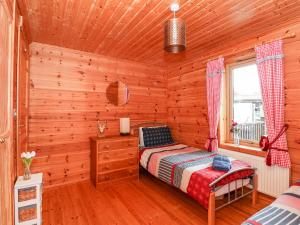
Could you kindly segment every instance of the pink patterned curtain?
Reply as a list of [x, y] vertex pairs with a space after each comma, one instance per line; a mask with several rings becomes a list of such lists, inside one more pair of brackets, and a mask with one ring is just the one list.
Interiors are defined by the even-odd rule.
[[206, 74], [207, 88], [207, 97], [208, 111], [209, 133], [209, 137], [205, 144], [205, 148], [209, 151], [218, 151], [218, 146], [217, 131], [220, 114], [220, 106], [221, 86], [222, 76], [224, 73], [224, 58], [220, 58], [210, 61], [207, 64]]
[[273, 165], [277, 165], [283, 167], [290, 167], [291, 164], [287, 147], [287, 142], [285, 130], [286, 126], [284, 123], [284, 95], [283, 72], [283, 60], [282, 39], [271, 43], [262, 45], [255, 48], [258, 68], [262, 92], [262, 97], [269, 142], [268, 148], [268, 152], [266, 160], [266, 164], [270, 166]]

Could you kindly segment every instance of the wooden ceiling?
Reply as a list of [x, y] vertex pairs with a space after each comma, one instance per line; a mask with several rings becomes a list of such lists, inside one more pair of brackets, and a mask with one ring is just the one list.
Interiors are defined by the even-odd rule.
[[173, 0], [23, 0], [27, 8], [29, 25], [33, 41], [61, 46], [69, 48], [132, 60], [150, 64], [163, 64], [177, 60], [188, 59], [197, 55], [205, 55], [208, 50], [216, 47], [226, 41], [238, 42], [259, 36], [264, 34], [300, 17], [300, 0], [184, 0], [180, 1], [181, 9], [177, 15], [185, 20], [187, 24], [187, 49], [185, 53], [177, 55], [163, 52], [163, 22], [172, 16], [169, 10], [169, 5]]

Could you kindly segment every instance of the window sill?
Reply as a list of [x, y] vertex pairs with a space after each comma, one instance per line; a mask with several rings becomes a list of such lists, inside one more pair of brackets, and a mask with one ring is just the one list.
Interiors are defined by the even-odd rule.
[[229, 150], [243, 153], [257, 156], [262, 157], [266, 157], [267, 153], [268, 152], [263, 151], [259, 148], [247, 146], [241, 146], [243, 145], [237, 146], [233, 144], [227, 143], [223, 143], [219, 145], [219, 147], [225, 149], [225, 150]]

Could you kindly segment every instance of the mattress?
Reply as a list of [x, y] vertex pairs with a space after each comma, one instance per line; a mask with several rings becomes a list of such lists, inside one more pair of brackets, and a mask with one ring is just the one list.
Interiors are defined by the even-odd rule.
[[[172, 145], [150, 148], [141, 149], [140, 160], [140, 165], [153, 175], [163, 181], [175, 187], [188, 194], [206, 208], [208, 207], [209, 196], [212, 190], [212, 189], [209, 185], [214, 181], [226, 173], [226, 172], [212, 169], [212, 163], [213, 159], [217, 154], [181, 144], [172, 144]], [[245, 169], [245, 170], [237, 172], [227, 176], [218, 183], [217, 186], [221, 186], [232, 182], [233, 181], [243, 179], [248, 177], [254, 173], [253, 169], [246, 163], [236, 159], [230, 158], [232, 165], [232, 170]], [[225, 188], [229, 186], [227, 184], [226, 187], [219, 189], [218, 195], [225, 193]]]

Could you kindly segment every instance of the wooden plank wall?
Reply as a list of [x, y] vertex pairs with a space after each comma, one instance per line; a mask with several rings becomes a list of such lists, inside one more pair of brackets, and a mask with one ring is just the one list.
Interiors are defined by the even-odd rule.
[[[117, 59], [43, 44], [31, 43], [30, 71], [30, 94], [29, 117], [29, 150], [37, 150], [37, 157], [33, 163], [33, 172], [44, 172], [44, 184], [53, 186], [81, 180], [89, 179], [90, 158], [89, 137], [97, 135], [96, 120], [108, 120], [107, 135], [119, 134], [119, 117], [131, 117], [132, 124], [142, 122], [155, 120], [166, 123], [167, 117], [166, 101], [167, 97], [167, 71], [158, 67], [148, 66], [134, 62]], [[118, 80], [122, 81], [128, 85], [130, 94], [129, 103], [124, 106], [114, 106], [107, 102], [105, 91], [109, 83]]]
[[300, 25], [298, 21], [298, 23], [286, 26], [286, 27], [263, 36], [237, 44], [229, 46], [217, 51], [207, 52], [206, 56], [194, 61], [180, 65], [170, 66], [168, 70], [168, 122], [171, 126], [175, 137], [178, 141], [202, 148], [208, 136], [206, 89], [205, 69], [208, 58], [213, 58], [222, 55], [225, 57], [225, 63], [230, 63], [239, 60], [255, 56], [253, 47], [263, 41], [275, 39], [282, 36], [287, 33], [296, 32], [296, 38], [284, 40], [285, 66], [285, 84], [286, 106], [286, 121], [290, 126], [288, 133], [288, 145], [292, 161], [292, 181], [300, 178], [300, 115], [299, 113], [300, 105]]

